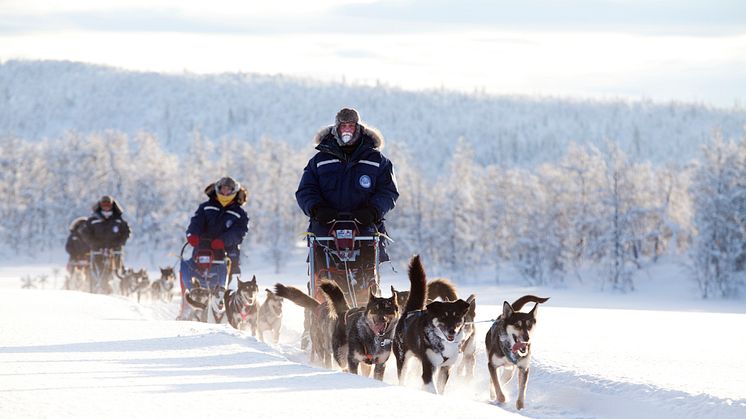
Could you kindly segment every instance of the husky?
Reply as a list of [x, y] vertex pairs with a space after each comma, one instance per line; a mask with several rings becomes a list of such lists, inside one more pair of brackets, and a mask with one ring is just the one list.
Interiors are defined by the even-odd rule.
[[277, 283], [275, 286], [275, 294], [289, 300], [305, 309], [305, 317], [304, 322], [307, 323], [310, 336], [311, 349], [310, 358], [311, 362], [319, 362], [326, 368], [332, 368], [332, 335], [334, 324], [334, 320], [330, 315], [329, 305], [321, 303], [298, 288]]
[[120, 290], [120, 294], [124, 296], [128, 296], [134, 293], [137, 293], [138, 301], [139, 303], [142, 290], [148, 287], [150, 283], [147, 273], [145, 269], [141, 269], [137, 271], [131, 268], [127, 268], [122, 273], [117, 275], [120, 280], [119, 284]]
[[[427, 295], [426, 275], [418, 255], [412, 258], [409, 267], [410, 293], [404, 310], [395, 330], [393, 349], [396, 359], [399, 382], [402, 383], [405, 376], [405, 364], [412, 355], [421, 361], [423, 387], [433, 393], [442, 394], [450, 374], [450, 369], [459, 359], [459, 348], [464, 336], [465, 317], [469, 309], [469, 303], [459, 299], [447, 302], [435, 301], [424, 307]], [[437, 387], [433, 382], [433, 377], [437, 372]]]
[[172, 298], [172, 290], [176, 280], [176, 276], [172, 267], [167, 267], [165, 268], [160, 268], [161, 276], [158, 280], [153, 281], [150, 288], [150, 292], [151, 300], [158, 301], [170, 302]]
[[225, 287], [221, 285], [216, 285], [211, 292], [209, 307], [209, 314], [208, 321], [217, 324], [223, 323], [226, 318], [225, 314], [226, 312], [226, 307], [224, 298], [226, 291]]
[[[382, 381], [385, 370], [385, 364], [391, 354], [392, 340], [396, 324], [399, 318], [399, 309], [396, 292], [389, 298], [376, 297], [374, 287], [370, 287], [367, 306], [350, 309], [341, 288], [335, 283], [330, 281], [322, 281], [320, 286], [322, 291], [328, 295], [328, 301], [337, 316], [332, 341], [333, 353], [338, 364], [352, 374], [358, 374], [358, 366], [362, 364], [366, 366], [374, 365], [374, 377]], [[363, 368], [363, 375], [368, 376], [369, 368]]]
[[279, 340], [279, 336], [282, 318], [282, 308], [283, 298], [274, 294], [270, 289], [265, 289], [267, 294], [264, 303], [260, 306], [259, 310], [257, 327], [259, 339], [264, 341], [264, 332], [272, 331], [272, 342], [276, 344]]
[[[456, 373], [467, 378], [467, 380], [473, 379], [475, 370], [476, 346], [476, 336], [474, 322], [476, 315], [476, 296], [472, 293], [466, 300], [469, 305], [469, 309], [465, 317], [465, 323], [463, 329], [464, 337], [459, 348], [462, 355], [461, 359], [456, 368]], [[438, 278], [428, 282], [427, 289], [427, 301], [431, 302], [439, 298], [443, 301], [454, 301], [458, 299], [455, 285], [449, 280], [445, 278]]]
[[400, 309], [401, 310], [405, 306], [408, 299], [410, 293], [409, 291], [397, 290], [392, 286], [390, 288], [393, 296], [395, 294], [397, 297], [397, 303]]
[[227, 290], [224, 295], [224, 300], [227, 319], [230, 325], [239, 330], [246, 330], [250, 327], [252, 336], [256, 336], [257, 328], [258, 306], [257, 298], [259, 290], [255, 276], [253, 276], [251, 281], [243, 282], [237, 277], [237, 290]]
[[186, 320], [192, 320], [202, 322], [207, 322], [207, 317], [208, 313], [207, 308], [210, 297], [210, 290], [200, 287], [199, 283], [195, 283], [191, 290], [185, 293], [184, 297], [190, 308], [190, 310]]
[[[516, 300], [512, 305], [505, 301], [502, 314], [494, 321], [485, 338], [488, 367], [491, 380], [490, 395], [500, 403], [504, 403], [506, 399], [501, 387], [497, 372], [498, 367], [502, 367], [502, 379], [506, 384], [511, 380], [517, 367], [519, 371], [518, 382], [518, 397], [516, 403], [516, 409], [523, 409], [528, 378], [531, 355], [531, 344], [530, 335], [536, 323], [536, 315], [538, 304], [546, 302], [549, 298], [543, 298], [530, 295], [526, 295]], [[535, 302], [534, 306], [530, 312], [526, 313], [518, 312], [528, 302]]]

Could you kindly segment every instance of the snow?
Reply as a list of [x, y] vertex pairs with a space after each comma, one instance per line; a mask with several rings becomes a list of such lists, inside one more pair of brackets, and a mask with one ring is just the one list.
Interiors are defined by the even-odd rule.
[[[541, 418], [626, 418], [635, 417], [684, 418], [688, 417], [739, 418], [746, 416], [746, 308], [741, 300], [698, 300], [671, 286], [677, 275], [675, 264], [663, 264], [636, 277], [638, 292], [625, 294], [603, 293], [574, 284], [563, 289], [522, 286], [519, 282], [490, 283], [475, 279], [459, 285], [460, 294], [477, 294], [477, 321], [492, 319], [501, 312], [501, 303], [527, 293], [552, 297], [538, 309], [539, 321], [533, 346], [534, 355], [524, 411], [515, 410], [516, 380], [507, 385], [509, 401], [502, 407], [490, 402], [483, 339], [490, 322], [477, 323], [478, 345], [476, 378], [470, 383], [458, 376], [448, 383], [445, 395], [437, 396], [420, 390], [418, 377], [412, 374], [403, 386], [397, 384], [393, 359], [389, 363], [383, 382], [313, 366], [299, 346], [303, 311], [286, 300], [280, 344], [266, 344], [229, 326], [174, 321], [178, 303], [137, 303], [134, 299], [60, 290], [62, 279], [48, 279], [45, 289], [20, 289], [22, 276], [50, 273], [52, 265], [0, 266], [0, 376], [0, 418], [82, 417], [232, 417], [236, 416], [325, 418], [336, 415], [365, 418], [385, 416], [470, 418], [527, 416]], [[271, 274], [272, 266], [254, 267], [262, 290], [278, 282], [299, 286], [305, 282], [303, 265], [296, 263], [284, 274]], [[406, 277], [384, 269], [383, 285], [406, 289]]]

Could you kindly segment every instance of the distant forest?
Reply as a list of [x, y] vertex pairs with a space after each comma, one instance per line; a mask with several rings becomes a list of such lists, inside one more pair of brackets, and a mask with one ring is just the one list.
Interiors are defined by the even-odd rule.
[[231, 74], [208, 76], [137, 73], [75, 63], [10, 61], [0, 65], [0, 192], [0, 253], [39, 252], [62, 248], [71, 220], [87, 213], [99, 195], [110, 192], [121, 202], [134, 232], [127, 250], [134, 254], [175, 252], [183, 241], [184, 229], [206, 186], [225, 173], [234, 176], [248, 188], [251, 229], [246, 245], [246, 258], [267, 258], [281, 271], [307, 222], [293, 199], [301, 171], [313, 151], [311, 139], [320, 127], [330, 124], [340, 106], [353, 106], [388, 139], [384, 152], [393, 162], [402, 196], [388, 218], [392, 256], [400, 261], [417, 251], [434, 266], [464, 272], [480, 268], [514, 267], [529, 283], [561, 283], [587, 265], [602, 269], [600, 287], [625, 291], [633, 290], [632, 273], [668, 254], [683, 255], [704, 297], [739, 295], [744, 290], [746, 263], [746, 177], [745, 111], [689, 104], [470, 95], [445, 91], [409, 92], [390, 88], [324, 84], [278, 76]]

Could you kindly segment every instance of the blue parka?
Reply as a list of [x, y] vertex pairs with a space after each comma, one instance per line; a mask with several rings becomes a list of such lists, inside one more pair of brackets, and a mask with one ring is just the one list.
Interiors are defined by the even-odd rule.
[[[309, 161], [303, 172], [296, 195], [297, 203], [307, 216], [311, 217], [311, 209], [319, 203], [325, 203], [341, 212], [349, 212], [370, 205], [376, 208], [379, 218], [375, 226], [361, 226], [361, 234], [367, 235], [375, 231], [386, 232], [383, 220], [386, 214], [394, 208], [399, 195], [393, 165], [380, 151], [383, 147], [383, 137], [374, 129], [359, 124], [360, 136], [355, 151], [348, 157], [339, 146], [333, 133], [333, 125], [322, 129], [315, 138], [317, 152]], [[329, 236], [329, 226], [323, 226], [316, 220], [311, 218], [308, 231], [318, 236]], [[381, 250], [381, 261], [389, 260], [382, 245]]]
[[238, 191], [235, 199], [224, 208], [217, 199], [214, 184], [210, 184], [205, 190], [208, 200], [199, 205], [191, 219], [186, 231], [186, 235], [196, 235], [205, 240], [221, 239], [224, 243], [226, 252], [232, 261], [232, 273], [239, 273], [240, 246], [248, 231], [249, 219], [245, 211], [240, 207], [246, 202], [247, 192], [242, 188]]

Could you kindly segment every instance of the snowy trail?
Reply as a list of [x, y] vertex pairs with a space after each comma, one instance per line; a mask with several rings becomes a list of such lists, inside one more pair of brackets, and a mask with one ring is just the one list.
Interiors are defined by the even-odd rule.
[[493, 406], [472, 402], [455, 403], [420, 391], [391, 386], [369, 379], [292, 362], [279, 351], [227, 326], [154, 319], [147, 309], [122, 298], [83, 294], [77, 292], [4, 290], [0, 293], [8, 304], [1, 305], [2, 344], [0, 348], [0, 417], [156, 417], [173, 418], [252, 415], [256, 417], [290, 417], [327, 418], [331, 414], [352, 414], [364, 418], [376, 418], [389, 409], [398, 409], [406, 418], [426, 414], [462, 418], [511, 416]]
[[[420, 391], [417, 377], [410, 377], [404, 386], [397, 385], [394, 361], [390, 360], [383, 383], [309, 365], [307, 354], [299, 350], [303, 311], [286, 301], [280, 344], [269, 346], [228, 326], [173, 321], [178, 304], [140, 303], [124, 298], [54, 290], [22, 290], [0, 287], [0, 296], [6, 303], [0, 306], [0, 417], [95, 417], [114, 406], [114, 417], [157, 413], [167, 417], [213, 415], [217, 409], [223, 414], [255, 414], [261, 416], [292, 416], [303, 410], [307, 417], [328, 417], [329, 412], [379, 418], [383, 399], [387, 412], [396, 411], [411, 417], [437, 416], [460, 417], [497, 417], [515, 414], [541, 418], [618, 418], [641, 417], [684, 418], [746, 418], [746, 332], [742, 327], [746, 314], [667, 311], [562, 307], [557, 299], [541, 307], [525, 410], [517, 412], [514, 407], [516, 379], [507, 386], [509, 402], [499, 407], [490, 403], [483, 338], [490, 323], [477, 324], [478, 346], [476, 378], [470, 383], [459, 377], [450, 381], [444, 396], [436, 396]], [[499, 300], [483, 289], [464, 287], [463, 292], [477, 292], [485, 303], [478, 305], [477, 319], [493, 318], [500, 311]], [[275, 282], [266, 277], [261, 283], [262, 289]], [[717, 345], [706, 345], [708, 339], [717, 339]]]

